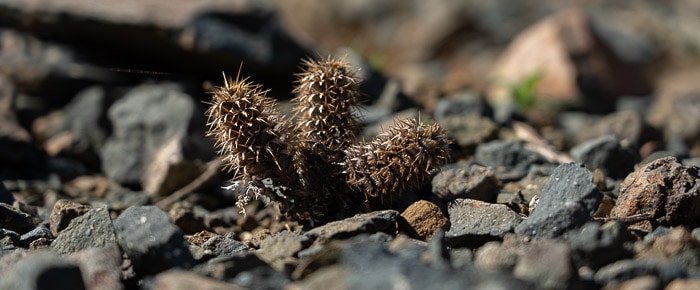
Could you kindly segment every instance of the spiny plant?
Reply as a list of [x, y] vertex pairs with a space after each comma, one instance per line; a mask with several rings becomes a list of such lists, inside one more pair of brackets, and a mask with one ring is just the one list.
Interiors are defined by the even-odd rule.
[[224, 76], [224, 86], [215, 88], [207, 113], [208, 134], [216, 139], [215, 145], [228, 171], [233, 173], [230, 189], [239, 191], [238, 207], [242, 209], [250, 201], [264, 196], [279, 204], [282, 213], [307, 225], [331, 221], [354, 213], [386, 208], [403, 193], [423, 183], [447, 161], [449, 141], [444, 130], [436, 124], [425, 125], [414, 119], [398, 121], [395, 126], [368, 142], [354, 143], [360, 126], [353, 109], [360, 100], [359, 82], [356, 72], [347, 62], [329, 57], [318, 61], [308, 60], [303, 62], [303, 72], [297, 75], [294, 102], [297, 106], [293, 118], [283, 117], [276, 108], [276, 102], [265, 95], [269, 92], [239, 76], [234, 79]]

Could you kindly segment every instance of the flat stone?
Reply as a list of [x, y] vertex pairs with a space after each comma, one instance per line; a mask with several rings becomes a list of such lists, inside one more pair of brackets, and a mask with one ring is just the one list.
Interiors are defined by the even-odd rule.
[[135, 272], [143, 275], [154, 274], [173, 267], [188, 269], [194, 265], [194, 259], [190, 252], [183, 234], [176, 226], [172, 224], [167, 214], [155, 206], [133, 206], [126, 209], [113, 223], [118, 242], [120, 246], [132, 261]]
[[516, 227], [515, 232], [533, 237], [557, 237], [568, 231], [579, 227], [591, 220], [601, 200], [603, 195], [592, 181], [592, 173], [579, 163], [568, 163], [557, 167], [544, 186], [537, 206], [528, 218]]
[[495, 139], [498, 135], [499, 127], [492, 119], [478, 115], [450, 115], [442, 118], [439, 122], [440, 125], [447, 130], [449, 135], [457, 141], [457, 144], [468, 152], [473, 152], [477, 145], [485, 143]]
[[507, 233], [512, 232], [515, 228], [522, 220], [522, 218], [505, 205], [485, 203], [485, 202], [467, 199], [456, 199], [448, 204], [448, 210], [451, 225], [449, 231], [446, 232], [446, 240], [451, 247], [478, 246], [489, 241], [501, 239]]
[[466, 166], [450, 167], [442, 169], [432, 180], [432, 192], [444, 201], [450, 201], [459, 198], [466, 198], [488, 202], [495, 202], [498, 193], [499, 185], [493, 169], [474, 164]]
[[21, 234], [26, 232], [34, 228], [34, 224], [32, 220], [32, 216], [17, 209], [8, 204], [0, 203], [0, 228], [4, 228]]
[[437, 230], [448, 228], [449, 220], [437, 205], [429, 201], [423, 200], [419, 200], [411, 205], [402, 212], [398, 219], [399, 230], [408, 233], [411, 237], [423, 240], [430, 240]]
[[95, 247], [104, 247], [116, 244], [117, 240], [112, 222], [107, 207], [92, 208], [84, 214], [72, 220], [66, 229], [60, 232], [52, 244], [52, 250], [58, 253], [65, 254]]
[[584, 164], [590, 170], [601, 169], [605, 175], [615, 179], [621, 179], [625, 177], [634, 170], [634, 166], [641, 160], [637, 149], [630, 145], [630, 141], [623, 141], [614, 135], [606, 135], [601, 137], [584, 142], [574, 147], [570, 150], [570, 154], [575, 160]]
[[339, 221], [335, 221], [319, 227], [314, 228], [305, 233], [305, 235], [313, 239], [320, 239], [324, 240], [335, 239], [340, 239], [350, 237], [362, 233], [370, 233], [381, 232], [387, 230], [395, 223], [396, 219], [399, 215], [399, 212], [394, 210], [385, 210], [381, 211], [378, 211], [356, 215]]
[[49, 220], [49, 228], [54, 236], [58, 236], [59, 232], [67, 227], [71, 221], [73, 219], [89, 211], [91, 207], [79, 203], [63, 199], [60, 199], [55, 203], [50, 215]]
[[700, 225], [700, 168], [693, 166], [684, 166], [672, 157], [666, 157], [654, 161], [638, 169], [625, 178], [620, 187], [620, 192], [615, 205], [611, 211], [611, 217], [627, 217], [642, 214], [650, 215], [649, 219], [632, 225], [630, 227], [649, 231], [658, 226], [672, 226], [683, 225], [693, 228]]
[[9, 268], [0, 281], [0, 289], [34, 290], [39, 289], [86, 289], [81, 274], [80, 268], [76, 265], [58, 257], [57, 255], [44, 250], [30, 253], [25, 257]]

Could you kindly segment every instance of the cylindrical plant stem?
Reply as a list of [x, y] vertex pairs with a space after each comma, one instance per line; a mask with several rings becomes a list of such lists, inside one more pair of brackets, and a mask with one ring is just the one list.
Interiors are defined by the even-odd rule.
[[400, 120], [394, 127], [382, 133], [369, 142], [357, 144], [345, 149], [345, 170], [347, 183], [356, 195], [364, 198], [365, 210], [369, 211], [381, 207], [388, 206], [403, 193], [427, 181], [441, 166], [447, 162], [449, 141], [446, 135], [446, 131], [436, 124], [425, 125], [414, 119]]

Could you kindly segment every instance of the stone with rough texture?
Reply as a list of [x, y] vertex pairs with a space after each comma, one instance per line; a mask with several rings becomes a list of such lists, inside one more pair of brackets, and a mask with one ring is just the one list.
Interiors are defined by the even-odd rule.
[[459, 198], [466, 198], [488, 202], [495, 202], [499, 187], [498, 181], [495, 176], [495, 172], [490, 168], [474, 164], [467, 166], [450, 167], [442, 169], [432, 180], [432, 192], [444, 201], [450, 201]]
[[407, 233], [412, 237], [424, 240], [428, 240], [432, 238], [436, 231], [447, 228], [450, 222], [441, 209], [435, 204], [429, 201], [424, 200], [420, 200], [412, 204], [401, 213], [398, 219], [399, 230]]
[[625, 177], [634, 170], [634, 166], [641, 160], [637, 149], [630, 145], [628, 141], [623, 141], [612, 135], [606, 135], [601, 137], [578, 144], [570, 150], [570, 156], [577, 161], [585, 164], [588, 169], [592, 171], [600, 168], [606, 176], [616, 179], [621, 179]]
[[448, 135], [455, 139], [458, 145], [470, 153], [480, 144], [488, 142], [494, 139], [498, 136], [498, 125], [490, 118], [477, 115], [451, 115], [444, 117], [439, 122], [439, 124], [448, 131]]
[[628, 249], [623, 245], [633, 239], [628, 233], [624, 224], [616, 222], [612, 222], [601, 225], [597, 222], [588, 222], [576, 230], [569, 232], [565, 237], [572, 249], [572, 255], [578, 265], [584, 265], [593, 269], [597, 269], [605, 265], [618, 260], [626, 258], [630, 258], [635, 254]]
[[217, 256], [229, 256], [240, 253], [250, 251], [249, 247], [245, 244], [233, 238], [232, 232], [227, 234], [215, 236], [209, 239], [200, 246], [203, 248], [212, 251], [213, 254]]
[[489, 241], [500, 239], [507, 233], [512, 232], [522, 220], [522, 218], [505, 205], [485, 203], [485, 202], [467, 199], [458, 199], [448, 203], [448, 210], [451, 225], [449, 231], [446, 232], [446, 239], [450, 246], [454, 247], [471, 246], [477, 246]]
[[700, 225], [700, 168], [693, 166], [684, 166], [672, 157], [658, 159], [631, 173], [621, 184], [619, 196], [611, 212], [611, 217], [627, 217], [642, 214], [650, 214], [650, 219], [633, 224], [631, 227], [649, 231], [658, 226], [672, 226], [683, 225], [693, 228]]
[[63, 254], [75, 252], [95, 247], [104, 247], [116, 244], [117, 239], [114, 232], [114, 228], [107, 207], [94, 208], [82, 215], [70, 221], [70, 224], [62, 231], [58, 235], [51, 246], [55, 252]]
[[113, 223], [119, 245], [133, 262], [135, 272], [144, 275], [157, 273], [173, 267], [188, 269], [195, 264], [183, 235], [177, 227], [171, 223], [167, 214], [155, 206], [133, 206], [126, 209]]
[[37, 251], [29, 254], [24, 258], [13, 265], [2, 276], [0, 283], [0, 289], [32, 290], [39, 289], [86, 289], [81, 274], [80, 268], [76, 265], [67, 261], [48, 251]]
[[49, 218], [49, 228], [54, 236], [58, 236], [59, 232], [67, 227], [71, 221], [73, 219], [84, 214], [90, 210], [90, 207], [79, 203], [63, 199], [60, 199], [55, 203]]
[[399, 212], [392, 210], [382, 210], [358, 215], [338, 221], [335, 221], [319, 227], [317, 227], [305, 233], [305, 235], [313, 239], [320, 239], [324, 240], [333, 239], [340, 239], [353, 236], [362, 233], [368, 233], [381, 232], [389, 229], [395, 223], [396, 219], [399, 215]]
[[[100, 153], [104, 173], [112, 179], [122, 184], [131, 185], [142, 185], [144, 175], [159, 149], [175, 137], [182, 142], [182, 148], [192, 150], [192, 157], [212, 150], [210, 146], [204, 149], [205, 142], [196, 140], [204, 140], [203, 116], [197, 109], [192, 99], [175, 86], [171, 85], [143, 85], [132, 89], [123, 97], [114, 103], [108, 110], [108, 115], [113, 127], [113, 133], [105, 142]], [[191, 132], [192, 128], [199, 128]]]
[[538, 203], [535, 209], [527, 219], [516, 227], [515, 232], [533, 237], [557, 237], [568, 231], [579, 227], [591, 220], [601, 201], [603, 195], [592, 181], [592, 173], [579, 163], [568, 163], [557, 167], [544, 186]]

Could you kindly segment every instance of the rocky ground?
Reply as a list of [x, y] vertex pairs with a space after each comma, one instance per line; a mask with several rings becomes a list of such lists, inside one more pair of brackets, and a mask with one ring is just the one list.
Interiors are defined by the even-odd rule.
[[[697, 1], [506, 1], [248, 1], [121, 0], [107, 1], [3, 0], [0, 9], [0, 289], [638, 289], [700, 289], [700, 22]], [[362, 138], [371, 138], [400, 118], [435, 119], [453, 138], [451, 161], [424, 186], [403, 196], [390, 208], [307, 228], [278, 214], [275, 204], [249, 203], [243, 216], [235, 206], [236, 193], [223, 189], [232, 175], [223, 172], [210, 139], [206, 137], [204, 112], [211, 88], [222, 83], [221, 72], [245, 76], [267, 87], [286, 113], [300, 59], [328, 54], [343, 56], [361, 70], [363, 81]]]

